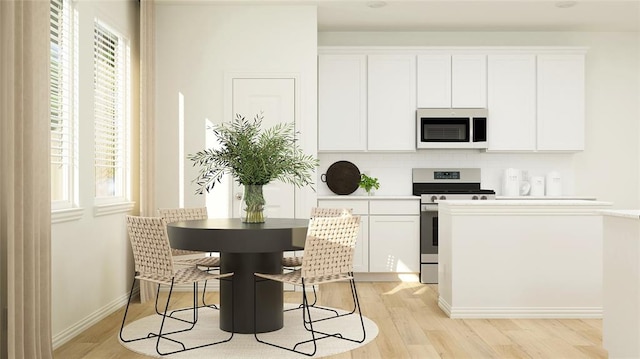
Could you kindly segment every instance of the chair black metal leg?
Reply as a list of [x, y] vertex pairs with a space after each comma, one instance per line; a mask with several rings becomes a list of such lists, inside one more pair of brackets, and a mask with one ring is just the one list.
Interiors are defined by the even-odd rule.
[[148, 336], [129, 340], [125, 340], [123, 337], [123, 327], [124, 329], [126, 319], [132, 296], [135, 283], [136, 280], [134, 275], [134, 279], [133, 279], [129, 297], [125, 310], [120, 330], [119, 335], [121, 341], [126, 343], [148, 338]]
[[[193, 323], [192, 327], [187, 329], [175, 331], [167, 333], [162, 333], [162, 329], [164, 324], [164, 319], [169, 316], [163, 316], [163, 320], [161, 326], [156, 345], [156, 351], [161, 355], [167, 355], [171, 354], [195, 349], [214, 345], [230, 341], [233, 337], [234, 333], [234, 327], [232, 323], [232, 330], [230, 336], [226, 339], [214, 342], [188, 348], [186, 348], [182, 342], [167, 337], [167, 335], [186, 331], [192, 329], [198, 319], [198, 309], [197, 300], [198, 296], [197, 283], [194, 283], [193, 306]], [[161, 353], [159, 349], [159, 343], [161, 338], [180, 344], [183, 349], [174, 351]], [[165, 313], [168, 308], [170, 299], [172, 292], [173, 284], [172, 282], [170, 290], [169, 295], [165, 309]], [[232, 294], [232, 321], [233, 319], [233, 292]], [[231, 278], [232, 284], [232, 291], [233, 289], [233, 278]], [[223, 280], [222, 278], [219, 280]]]
[[[169, 306], [173, 288], [173, 280], [171, 284], [164, 312], [160, 313], [163, 317], [160, 328], [159, 333], [150, 333], [146, 336], [132, 339], [124, 339], [123, 332], [132, 296], [135, 283], [135, 276], [130, 291], [129, 299], [126, 306], [119, 334], [120, 340], [125, 343], [157, 337], [156, 344], [156, 352], [160, 355], [167, 355], [175, 353], [199, 348], [218, 344], [230, 341], [233, 337], [234, 333], [234, 325], [232, 324], [232, 331], [230, 336], [226, 339], [215, 342], [188, 348], [181, 342], [168, 337], [168, 335], [192, 330], [197, 322], [198, 318], [198, 309], [199, 309], [197, 301], [198, 295], [197, 283], [194, 283], [193, 304], [193, 308], [185, 308], [193, 310], [193, 321], [189, 321], [178, 318], [171, 317], [166, 314]], [[189, 328], [163, 333], [164, 325], [166, 318], [181, 320], [192, 325]], [[169, 352], [161, 352], [159, 348], [160, 339], [164, 339], [178, 344], [183, 348], [178, 350]], [[233, 292], [232, 294], [231, 308], [232, 310], [232, 322], [233, 324]], [[233, 277], [231, 277], [232, 285], [232, 292], [233, 290]], [[157, 309], [157, 300], [156, 302], [156, 311]], [[224, 280], [222, 277], [220, 280]]]
[[158, 284], [157, 287], [157, 289], [155, 301], [155, 310], [158, 315], [162, 315], [158, 308], [158, 304], [160, 289], [161, 284]]
[[207, 283], [207, 281], [204, 282], [202, 297], [202, 302], [204, 307], [209, 307], [213, 309], [220, 309], [214, 304], [207, 304], [205, 298]]
[[310, 304], [310, 307], [327, 311], [333, 312], [335, 314], [335, 318], [336, 317], [340, 316], [338, 312], [334, 309], [332, 308], [328, 308], [320, 306], [316, 306], [318, 297], [317, 298], [316, 287], [315, 285], [312, 287], [314, 295], [314, 299], [313, 303]]
[[[197, 320], [194, 315], [194, 319], [195, 320], [191, 321], [185, 319], [174, 317], [174, 313], [180, 312], [188, 310], [192, 310], [192, 308], [183, 308], [179, 309], [176, 309], [170, 312], [167, 316], [169, 318], [184, 322], [188, 324], [190, 324], [194, 325]], [[158, 294], [156, 297], [156, 311], [159, 315], [163, 315], [164, 314], [158, 312], [157, 306], [160, 284], [158, 287]], [[197, 297], [197, 286], [195, 282], [194, 284], [194, 295], [196, 299]], [[196, 303], [194, 298], [195, 308], [199, 308]]]
[[[337, 318], [354, 314], [359, 307], [359, 303], [357, 300], [357, 295], [355, 287], [355, 280], [351, 278], [350, 283], [350, 287], [352, 295], [353, 303], [353, 308], [350, 312], [342, 313], [344, 314], [339, 314], [334, 310], [330, 308], [325, 308], [317, 306], [313, 308], [335, 311], [336, 315], [335, 316], [323, 318], [315, 320], [315, 322], [318, 322]], [[305, 324], [305, 329], [309, 330], [309, 328]], [[353, 277], [353, 272], [349, 274]]]
[[[257, 280], [254, 275], [254, 296], [253, 300], [254, 308], [254, 336], [256, 340], [261, 343], [265, 344], [282, 349], [309, 356], [315, 355], [317, 348], [315, 334], [312, 327], [311, 333], [312, 335], [312, 340], [296, 343], [293, 348], [288, 348], [277, 344], [264, 341], [259, 338], [257, 332], [257, 317], [256, 292]], [[305, 320], [305, 311], [310, 318], [310, 313], [305, 288], [303, 282], [303, 323]], [[313, 350], [310, 354], [296, 349], [299, 345], [311, 341], [313, 342]]]
[[[345, 337], [339, 333], [335, 333], [331, 334], [316, 330], [315, 329], [315, 333], [321, 334], [327, 337], [333, 337], [353, 342], [360, 343], [364, 342], [366, 338], [366, 332], [362, 315], [355, 285], [355, 280], [351, 279], [350, 284], [352, 291], [352, 295], [354, 302], [354, 307], [358, 309], [359, 317], [361, 324], [363, 336], [362, 339], [354, 339]], [[335, 319], [338, 317], [330, 317], [315, 320], [312, 322], [318, 322], [331, 319]], [[341, 317], [353, 314], [354, 313], [344, 313], [338, 316]], [[312, 329], [308, 329], [305, 322], [305, 329], [311, 331]]]
[[[206, 291], [207, 281], [204, 281], [203, 291], [202, 296], [202, 301], [203, 305], [202, 306], [198, 305], [198, 308], [207, 307], [218, 310], [220, 309], [214, 304], [207, 304], [205, 301], [205, 297]], [[188, 323], [192, 323], [191, 322], [183, 320], [182, 319], [173, 317], [174, 313], [183, 311], [191, 309], [189, 308], [180, 308], [182, 309], [178, 309], [171, 311], [171, 313], [167, 316], [174, 318], [178, 320], [184, 321]], [[157, 306], [157, 296], [156, 299], [156, 312], [160, 315], [162, 314], [158, 312]], [[212, 267], [208, 267], [210, 268], [206, 271], [210, 271]], [[159, 292], [159, 285], [158, 287], [158, 294]]]
[[[335, 310], [331, 308], [327, 308], [320, 306], [316, 306], [318, 298], [316, 290], [316, 285], [312, 286], [314, 296], [314, 300], [313, 301], [309, 306], [315, 308], [328, 311], [335, 313], [335, 316], [339, 316], [339, 313]], [[297, 307], [287, 309], [283, 310], [286, 311], [284, 312], [294, 310], [301, 309], [303, 308], [303, 304], [301, 304]]]

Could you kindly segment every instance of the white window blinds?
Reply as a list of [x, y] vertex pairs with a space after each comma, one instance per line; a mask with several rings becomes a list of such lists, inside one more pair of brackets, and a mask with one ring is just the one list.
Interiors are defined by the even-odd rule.
[[124, 198], [126, 194], [126, 142], [127, 108], [126, 104], [127, 94], [127, 51], [124, 40], [99, 21], [94, 22], [94, 118], [95, 154], [95, 198]]
[[75, 51], [73, 31], [73, 21], [70, 0], [50, 0], [50, 120], [51, 138], [50, 142], [51, 150], [51, 189], [52, 209], [72, 206], [74, 187], [74, 150], [75, 146], [74, 125], [75, 100], [74, 83], [74, 60]]

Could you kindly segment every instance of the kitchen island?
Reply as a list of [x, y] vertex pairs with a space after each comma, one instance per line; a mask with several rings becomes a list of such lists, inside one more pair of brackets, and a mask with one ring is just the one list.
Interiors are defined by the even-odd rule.
[[591, 200], [518, 200], [500, 201], [439, 201], [439, 265], [438, 272], [439, 306], [450, 318], [598, 318], [602, 316], [602, 210], [610, 207], [611, 203]]
[[603, 212], [604, 217], [603, 224], [604, 241], [603, 266], [603, 307], [604, 311], [602, 328], [603, 346], [608, 352], [610, 358], [640, 358], [640, 352], [640, 210], [612, 210]]

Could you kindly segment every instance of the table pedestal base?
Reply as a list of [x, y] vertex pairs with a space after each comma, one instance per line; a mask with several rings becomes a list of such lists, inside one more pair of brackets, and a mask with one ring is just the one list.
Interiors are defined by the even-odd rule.
[[[221, 253], [221, 273], [234, 272], [233, 280], [234, 292], [234, 332], [248, 334], [254, 332], [254, 272], [275, 274], [282, 273], [282, 251], [270, 253]], [[274, 331], [283, 328], [283, 283], [272, 281], [264, 281], [258, 283], [256, 287], [257, 292], [256, 303], [258, 313], [257, 320], [257, 329], [258, 333]], [[230, 332], [232, 328], [231, 317], [231, 282], [224, 280], [220, 280], [220, 329]]]

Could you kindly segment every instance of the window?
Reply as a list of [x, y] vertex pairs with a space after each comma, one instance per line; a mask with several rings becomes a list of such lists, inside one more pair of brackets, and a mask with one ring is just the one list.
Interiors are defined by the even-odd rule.
[[77, 77], [75, 71], [77, 40], [74, 35], [73, 29], [75, 25], [70, 0], [50, 0], [50, 120], [51, 138], [50, 142], [51, 150], [51, 192], [52, 210], [74, 207], [77, 197], [77, 168], [75, 151], [77, 146], [75, 115], [77, 111]]
[[129, 96], [129, 49], [124, 38], [113, 31], [97, 19], [94, 24], [94, 96], [95, 182], [95, 195], [97, 202], [119, 202], [126, 201], [128, 196], [128, 142]]

